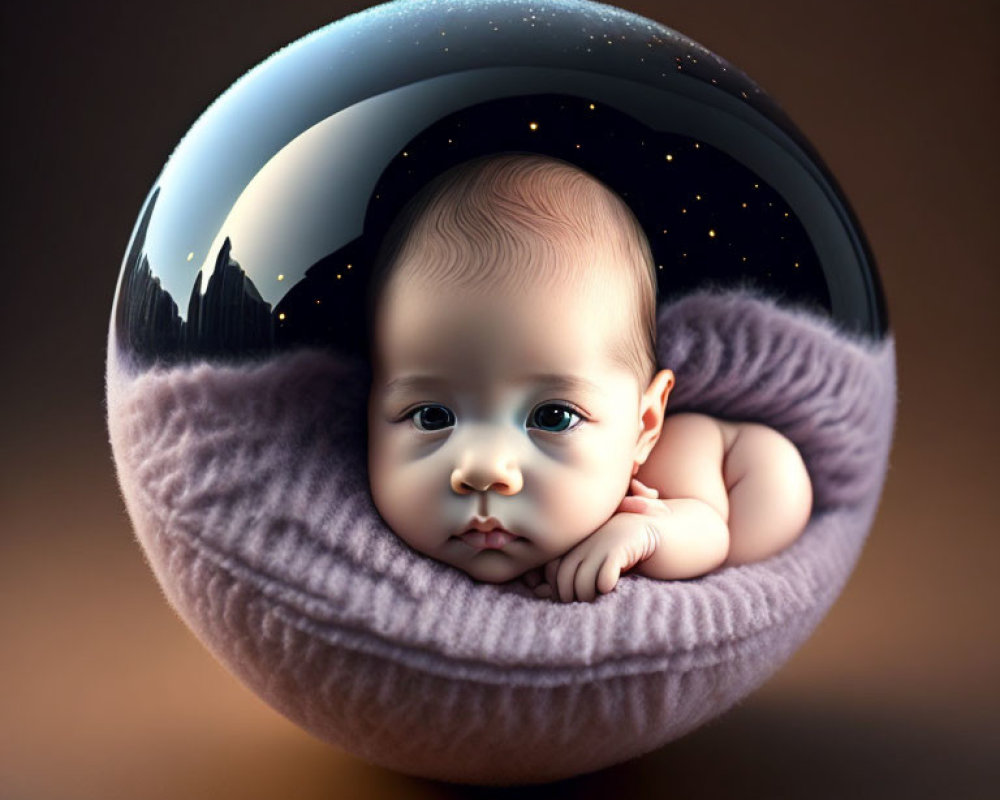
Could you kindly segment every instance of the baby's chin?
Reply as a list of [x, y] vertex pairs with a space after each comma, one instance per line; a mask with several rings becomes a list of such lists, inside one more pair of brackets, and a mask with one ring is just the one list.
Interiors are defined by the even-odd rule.
[[478, 581], [498, 584], [508, 582], [518, 578], [530, 569], [530, 567], [496, 552], [485, 552], [478, 555], [473, 562], [456, 566]]
[[[461, 557], [455, 557], [454, 553], [449, 557], [436, 556], [441, 560], [466, 573], [478, 581], [497, 584], [509, 582], [517, 578], [539, 564], [506, 550], [482, 550], [468, 555], [462, 552]], [[465, 544], [457, 543], [464, 548]]]

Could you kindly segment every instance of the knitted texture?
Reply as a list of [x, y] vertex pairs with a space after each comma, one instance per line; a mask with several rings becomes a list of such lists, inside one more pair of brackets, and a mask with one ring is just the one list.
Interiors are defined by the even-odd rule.
[[805, 533], [788, 549], [762, 562], [718, 571], [697, 580], [667, 582], [626, 574], [613, 592], [590, 603], [561, 604], [538, 598], [521, 583], [485, 584], [411, 549], [386, 527], [371, 504], [366, 470], [364, 419], [367, 368], [318, 351], [299, 351], [247, 366], [200, 364], [132, 374], [111, 341], [107, 379], [109, 430], [123, 495], [139, 541], [170, 603], [210, 650], [260, 696], [301, 726], [366, 760], [412, 774], [475, 784], [549, 781], [607, 766], [654, 749], [720, 713], [758, 686], [805, 640], [839, 593], [855, 562], [874, 515], [886, 470], [895, 413], [895, 364], [892, 338], [876, 344], [852, 340], [822, 320], [751, 295], [700, 293], [660, 309], [659, 361], [677, 374], [669, 411], [695, 410], [731, 419], [765, 422], [788, 436], [800, 449], [814, 484], [814, 512]]

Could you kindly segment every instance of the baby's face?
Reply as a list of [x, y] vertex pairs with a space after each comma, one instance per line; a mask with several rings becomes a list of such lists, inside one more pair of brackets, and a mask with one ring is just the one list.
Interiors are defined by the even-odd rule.
[[611, 357], [632, 304], [625, 288], [591, 280], [552, 291], [538, 287], [480, 292], [411, 283], [389, 288], [381, 300], [375, 334], [374, 374], [369, 406], [369, 465], [372, 496], [381, 516], [402, 539], [419, 551], [488, 582], [504, 582], [559, 556], [600, 527], [614, 512], [628, 488], [640, 433], [640, 388], [634, 374]]

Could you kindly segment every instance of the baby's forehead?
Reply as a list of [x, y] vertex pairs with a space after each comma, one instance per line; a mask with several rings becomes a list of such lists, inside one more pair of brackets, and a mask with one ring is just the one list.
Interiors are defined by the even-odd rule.
[[597, 236], [588, 242], [569, 236], [522, 236], [485, 250], [451, 240], [443, 242], [433, 235], [414, 235], [406, 257], [395, 265], [389, 275], [390, 282], [403, 287], [410, 285], [433, 286], [438, 291], [456, 293], [472, 290], [495, 291], [510, 288], [526, 291], [546, 291], [569, 296], [575, 294], [566, 289], [600, 285], [609, 290], [613, 287], [628, 287], [634, 284], [633, 267], [621, 251], [609, 245], [606, 238]]
[[452, 320], [461, 318], [471, 325], [481, 327], [490, 319], [503, 321], [496, 334], [502, 338], [511, 325], [528, 330], [541, 326], [547, 336], [573, 341], [576, 350], [607, 347], [612, 343], [627, 339], [636, 318], [635, 302], [626, 280], [617, 280], [597, 269], [588, 270], [572, 264], [563, 274], [519, 264], [508, 270], [489, 270], [485, 278], [482, 272], [470, 270], [462, 274], [437, 275], [406, 264], [384, 290], [378, 308], [379, 330], [391, 330], [397, 333], [387, 339], [376, 336], [377, 350], [393, 344], [406, 348], [417, 339], [433, 335], [446, 317]]

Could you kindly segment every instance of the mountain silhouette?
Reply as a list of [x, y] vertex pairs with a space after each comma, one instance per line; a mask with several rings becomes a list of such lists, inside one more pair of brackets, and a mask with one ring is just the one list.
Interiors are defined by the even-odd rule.
[[187, 321], [181, 318], [177, 303], [155, 274], [144, 249], [146, 234], [158, 194], [158, 189], [150, 198], [126, 257], [115, 312], [115, 330], [119, 347], [145, 366], [155, 363], [169, 364], [206, 358], [238, 359], [250, 355], [264, 354], [274, 349], [274, 322], [271, 308], [241, 266], [231, 257], [232, 245], [227, 237], [217, 256], [214, 269], [202, 293], [203, 273], [199, 271], [189, 299]]
[[241, 356], [271, 351], [274, 343], [274, 328], [270, 304], [265, 302], [250, 278], [231, 256], [231, 240], [227, 237], [217, 256], [214, 270], [209, 278], [205, 292], [201, 292], [203, 273], [199, 272], [189, 300], [187, 319], [183, 327], [184, 351], [190, 356]]

